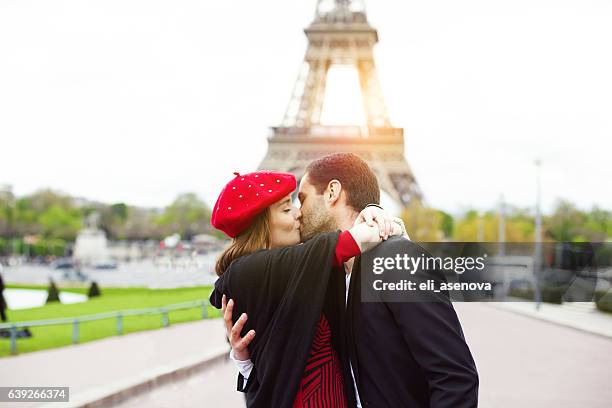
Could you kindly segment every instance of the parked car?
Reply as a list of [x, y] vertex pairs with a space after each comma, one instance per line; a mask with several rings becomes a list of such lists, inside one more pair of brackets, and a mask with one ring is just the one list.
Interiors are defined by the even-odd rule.
[[119, 266], [118, 265], [117, 261], [113, 260], [104, 260], [106, 261], [101, 261], [95, 262], [91, 265], [96, 269], [102, 269], [106, 270], [111, 269], [115, 269]]
[[75, 269], [75, 263], [70, 259], [65, 258], [61, 259], [58, 259], [54, 261], [50, 264], [51, 269], [62, 270], [71, 269]]

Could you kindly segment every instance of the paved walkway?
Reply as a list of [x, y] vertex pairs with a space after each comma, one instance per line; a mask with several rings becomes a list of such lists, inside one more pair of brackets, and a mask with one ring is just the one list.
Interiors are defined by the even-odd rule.
[[[134, 333], [56, 349], [36, 352], [0, 359], [0, 386], [70, 386], [70, 401], [81, 400], [102, 395], [118, 388], [141, 382], [149, 376], [161, 373], [180, 366], [184, 366], [217, 355], [228, 350], [228, 346], [223, 335], [224, 331], [222, 322], [219, 318], [179, 324], [158, 330]], [[19, 403], [19, 407], [31, 407], [44, 405], [44, 403]], [[63, 407], [73, 405], [64, 403], [51, 403], [55, 407]], [[9, 403], [0, 403], [0, 407], [10, 407]]]
[[[612, 388], [609, 384], [609, 375], [612, 364], [612, 339], [525, 316], [490, 304], [468, 303], [456, 303], [455, 306], [480, 373], [480, 408], [505, 408], [527, 407], [550, 408], [608, 408], [612, 399]], [[59, 349], [0, 359], [0, 385], [71, 385], [71, 402], [86, 396], [100, 395], [122, 384], [126, 384], [172, 367], [227, 351], [221, 320], [207, 320], [176, 325], [160, 330], [137, 333]], [[242, 395], [235, 391], [236, 371], [231, 364], [219, 360], [207, 369], [153, 389], [115, 405], [124, 408], [145, 406], [149, 408], [182, 407], [243, 407]], [[20, 407], [37, 406], [41, 404], [19, 403]], [[49, 406], [62, 407], [70, 405], [56, 403]]]
[[[465, 303], [456, 303], [455, 307], [461, 321], [480, 374], [480, 408], [585, 408], [608, 408], [612, 399], [612, 388], [609, 383], [609, 375], [612, 364], [612, 340], [494, 307], [493, 304]], [[155, 389], [151, 392], [126, 401], [117, 407], [124, 408], [135, 408], [144, 406], [148, 408], [181, 407], [215, 407], [236, 408], [243, 407], [242, 395], [235, 391], [236, 371], [232, 364], [224, 362], [216, 365], [214, 370], [208, 370], [182, 381]]]
[[568, 302], [561, 305], [545, 303], [541, 303], [539, 309], [536, 309], [536, 304], [532, 302], [516, 301], [518, 302], [492, 302], [491, 305], [495, 307], [531, 317], [566, 326], [579, 330], [607, 337], [612, 338], [612, 314], [603, 312], [597, 309], [594, 302]]
[[608, 408], [612, 399], [612, 388], [609, 383], [610, 368], [612, 364], [612, 339], [607, 338], [529, 317], [495, 307], [490, 304], [466, 303], [456, 303], [455, 307], [459, 316], [479, 371], [480, 381], [480, 408], [514, 408], [518, 407], [557, 408]]
[[235, 391], [237, 372], [233, 363], [227, 360], [182, 381], [156, 388], [150, 392], [131, 398], [116, 406], [116, 408], [165, 408], [169, 407], [176, 408], [191, 408], [195, 407], [206, 408], [214, 408], [218, 407], [229, 408], [245, 408], [244, 395], [239, 392]]

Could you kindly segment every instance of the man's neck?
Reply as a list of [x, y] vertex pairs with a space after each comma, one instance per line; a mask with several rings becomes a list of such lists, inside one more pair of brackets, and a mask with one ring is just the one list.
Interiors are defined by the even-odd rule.
[[359, 214], [358, 212], [352, 211], [346, 211], [345, 213], [341, 214], [339, 214], [336, 218], [337, 225], [340, 230], [344, 231], [350, 229], [353, 225]]
[[[353, 225], [359, 214], [358, 212], [352, 211], [346, 211], [344, 214], [340, 215], [336, 218], [338, 227], [340, 229], [343, 231], [350, 229]], [[354, 258], [350, 258], [349, 260], [344, 263], [345, 273], [350, 276], [354, 263]]]

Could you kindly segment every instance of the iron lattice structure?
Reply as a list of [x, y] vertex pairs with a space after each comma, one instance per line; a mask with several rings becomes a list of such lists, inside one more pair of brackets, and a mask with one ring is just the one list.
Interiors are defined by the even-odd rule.
[[[258, 168], [294, 173], [298, 179], [302, 177], [306, 166], [315, 159], [336, 152], [352, 152], [366, 160], [377, 175], [381, 189], [391, 196], [399, 205], [407, 205], [413, 200], [422, 200], [422, 193], [404, 156], [404, 129], [392, 127], [380, 88], [373, 53], [374, 46], [378, 41], [377, 31], [369, 24], [363, 2], [347, 0], [319, 0], [314, 20], [305, 30], [309, 45], [288, 106], [281, 125], [272, 128], [272, 134], [268, 139], [268, 152]], [[336, 64], [353, 66], [358, 73], [366, 124], [363, 126], [324, 126], [320, 122], [325, 93], [327, 75], [331, 66]]]

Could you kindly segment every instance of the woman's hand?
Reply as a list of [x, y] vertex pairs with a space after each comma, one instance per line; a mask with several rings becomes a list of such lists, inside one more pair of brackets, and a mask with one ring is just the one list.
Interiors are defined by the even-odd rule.
[[363, 222], [353, 226], [349, 231], [353, 238], [360, 248], [361, 252], [364, 252], [366, 249], [366, 244], [371, 243], [378, 243], [382, 241], [378, 225], [370, 226], [367, 222]]
[[[382, 209], [374, 206], [370, 206], [361, 211], [354, 223], [354, 226], [364, 223], [371, 227], [377, 226], [380, 238], [385, 240], [390, 236], [401, 235], [403, 231], [401, 227], [394, 222], [394, 217], [390, 216]], [[377, 238], [376, 240], [367, 241], [370, 242], [380, 242]]]
[[245, 312], [243, 313], [234, 326], [232, 318], [234, 303], [232, 298], [228, 303], [227, 300], [226, 295], [222, 295], [222, 310], [226, 327], [226, 333], [232, 349], [234, 353], [234, 357], [238, 360], [244, 361], [250, 359], [250, 355], [248, 350], [248, 346], [255, 336], [255, 330], [250, 330], [243, 339], [240, 335], [248, 318]]

